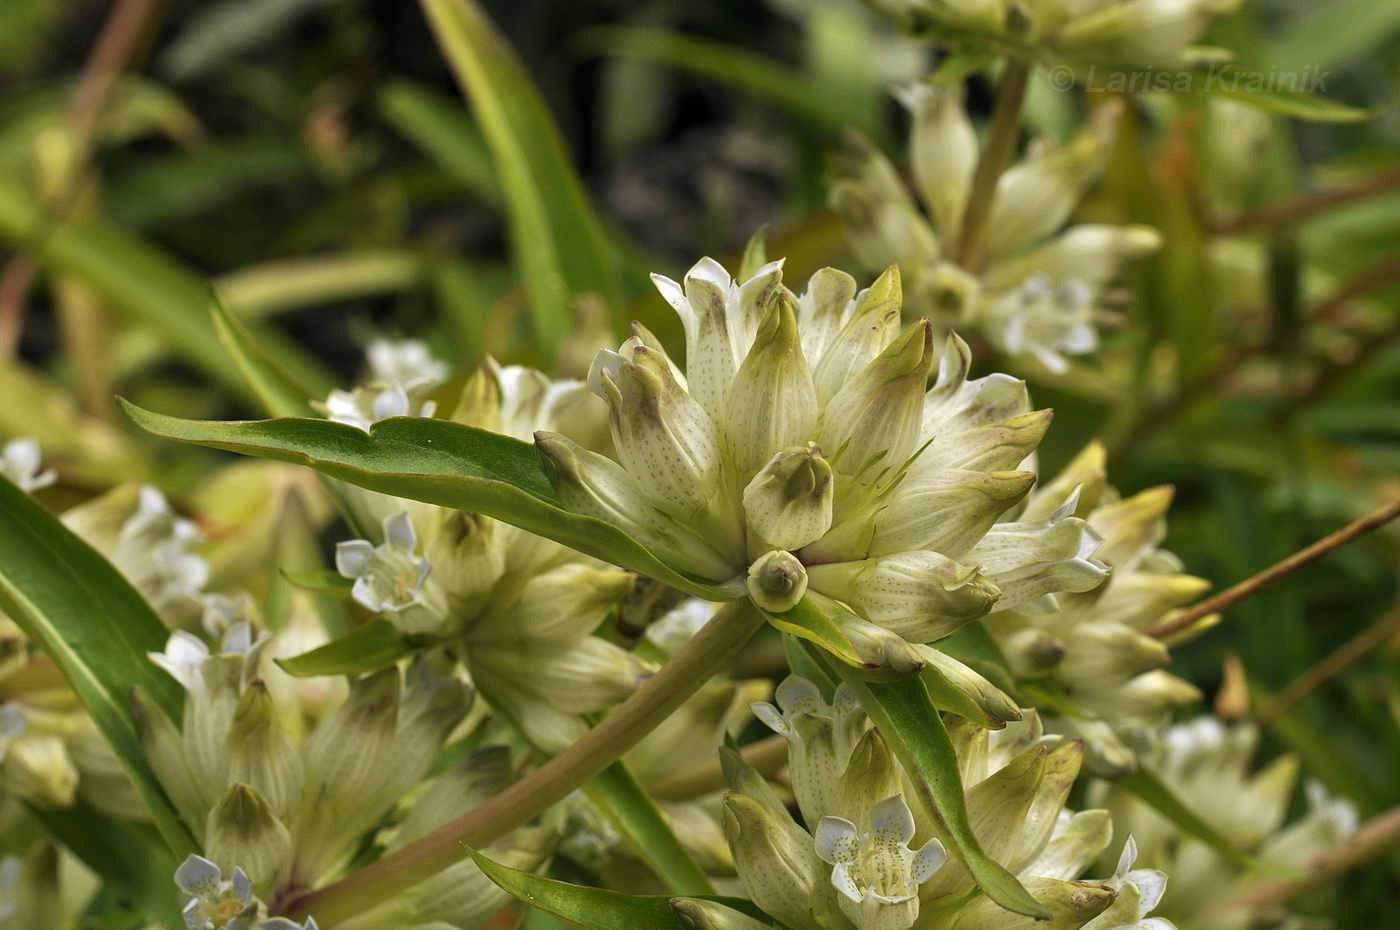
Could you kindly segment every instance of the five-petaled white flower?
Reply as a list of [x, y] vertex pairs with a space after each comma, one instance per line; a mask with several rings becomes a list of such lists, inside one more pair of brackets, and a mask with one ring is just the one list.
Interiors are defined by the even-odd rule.
[[365, 540], [351, 540], [336, 544], [336, 568], [344, 577], [354, 579], [352, 595], [356, 601], [373, 611], [393, 615], [400, 626], [409, 632], [424, 632], [438, 627], [447, 608], [426, 586], [431, 566], [427, 558], [416, 554], [417, 534], [407, 513], [399, 512], [383, 520], [384, 543], [377, 547]]
[[246, 930], [258, 916], [259, 904], [253, 897], [251, 883], [242, 869], [236, 867], [231, 880], [224, 880], [219, 866], [207, 859], [192, 854], [176, 869], [175, 878], [176, 885], [191, 898], [181, 910], [187, 930]]
[[877, 804], [871, 811], [871, 830], [862, 834], [850, 820], [829, 815], [822, 818], [817, 827], [815, 842], [817, 855], [834, 866], [830, 880], [839, 893], [838, 902], [843, 913], [861, 930], [908, 930], [918, 917], [918, 886], [931, 878], [947, 858], [939, 841], [931, 840], [915, 852], [907, 846], [916, 833], [912, 814], [902, 796], [895, 795]]

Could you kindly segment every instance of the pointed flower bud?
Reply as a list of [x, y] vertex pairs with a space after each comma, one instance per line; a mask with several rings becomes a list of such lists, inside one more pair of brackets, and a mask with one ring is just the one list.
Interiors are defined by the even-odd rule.
[[238, 863], [255, 889], [264, 893], [271, 891], [274, 884], [286, 876], [292, 852], [292, 840], [287, 828], [274, 814], [257, 790], [236, 781], [209, 813], [206, 828], [205, 850], [213, 860], [228, 863]]
[[745, 475], [757, 472], [778, 450], [799, 444], [811, 435], [816, 426], [818, 409], [814, 385], [799, 342], [797, 323], [791, 296], [781, 289], [763, 317], [751, 348], [739, 369], [727, 394], [727, 408], [724, 421], [730, 456], [739, 473]]
[[861, 833], [851, 821], [837, 817], [823, 816], [816, 829], [816, 851], [821, 858], [834, 866], [830, 881], [837, 891], [840, 910], [861, 930], [909, 930], [919, 915], [919, 886], [930, 879], [947, 858], [940, 843], [932, 839], [916, 852], [907, 845], [915, 836], [913, 815], [901, 795], [895, 795], [877, 804], [871, 812], [871, 830]]
[[794, 551], [820, 538], [830, 526], [832, 518], [833, 484], [831, 468], [814, 442], [803, 447], [793, 447], [777, 453], [747, 486], [743, 496], [751, 554], [774, 548]]
[[932, 551], [909, 551], [879, 559], [814, 566], [809, 570], [810, 585], [822, 594], [848, 603], [862, 615], [913, 642], [924, 643], [935, 641], [988, 612], [998, 596], [998, 588], [975, 567], [969, 568]]
[[227, 736], [230, 781], [243, 783], [256, 790], [275, 816], [285, 821], [293, 818], [300, 803], [303, 783], [303, 765], [301, 757], [282, 728], [266, 686], [261, 680], [252, 681], [240, 699]]
[[598, 381], [610, 406], [613, 435], [620, 463], [649, 501], [661, 510], [682, 522], [709, 515], [706, 508], [720, 488], [721, 469], [720, 450], [714, 421], [672, 375], [668, 364], [634, 338], [628, 340], [614, 360], [601, 357], [589, 382]]
[[945, 236], [954, 235], [960, 228], [978, 157], [978, 147], [975, 134], [964, 107], [962, 84], [931, 86], [927, 84], [916, 84], [904, 88], [898, 95], [911, 114], [910, 162], [919, 194], [932, 215], [939, 232]]
[[824, 878], [825, 870], [812, 847], [811, 837], [781, 809], [772, 809], [750, 795], [733, 791], [724, 795], [723, 827], [733, 853], [739, 878], [750, 898], [765, 912], [791, 927], [813, 926], [812, 908]]
[[813, 377], [819, 400], [824, 406], [842, 388], [876, 359], [899, 335], [903, 295], [901, 274], [897, 265], [890, 265], [870, 287], [856, 296], [851, 311], [842, 317], [842, 324], [826, 345], [814, 345], [808, 357], [814, 367]]

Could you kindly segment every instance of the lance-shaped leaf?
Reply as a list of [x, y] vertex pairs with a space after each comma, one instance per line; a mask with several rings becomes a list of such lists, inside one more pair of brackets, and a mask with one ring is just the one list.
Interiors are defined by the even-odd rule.
[[666, 566], [638, 542], [610, 523], [564, 511], [529, 443], [449, 421], [417, 417], [394, 418], [376, 423], [369, 432], [326, 420], [295, 418], [245, 422], [185, 420], [153, 413], [123, 402], [128, 413], [143, 429], [168, 438], [259, 457], [308, 465], [324, 474], [378, 492], [480, 514], [498, 519], [706, 599], [732, 599], [742, 594], [691, 579]]
[[179, 719], [184, 695], [178, 683], [148, 659], [147, 652], [164, 650], [168, 632], [149, 606], [112, 565], [8, 480], [0, 480], [0, 599], [0, 607], [57, 664], [111, 746], [178, 860], [197, 848], [149, 768], [140, 747], [127, 696], [133, 684], [142, 688], [174, 719]]
[[420, 0], [444, 56], [468, 98], [491, 154], [504, 192], [514, 255], [531, 290], [537, 331], [549, 354], [557, 348], [566, 332], [574, 300], [585, 294], [596, 294], [611, 308], [619, 305], [614, 257], [564, 148], [559, 132], [544, 102], [518, 58], [479, 5], [471, 0]]
[[[686, 930], [686, 926], [676, 916], [672, 909], [670, 896], [634, 896], [615, 891], [571, 884], [520, 871], [498, 864], [475, 850], [467, 850], [473, 861], [496, 884], [523, 902], [576, 925], [594, 930]], [[772, 926], [773, 922], [749, 901], [737, 898], [704, 896], [704, 900], [714, 901], [758, 920], [765, 925]]]
[[353, 675], [377, 671], [436, 643], [436, 638], [408, 635], [399, 630], [389, 621], [379, 616], [348, 634], [295, 657], [274, 660], [285, 672], [296, 677], [313, 677], [331, 675]]
[[704, 873], [695, 863], [680, 842], [651, 798], [622, 761], [618, 760], [589, 782], [584, 789], [589, 798], [602, 809], [629, 840], [636, 850], [672, 892], [684, 895], [712, 895], [714, 890]]
[[868, 716], [883, 735], [910, 778], [920, 803], [937, 826], [938, 836], [952, 857], [960, 861], [984, 893], [997, 904], [1016, 913], [1039, 919], [1050, 919], [1050, 913], [1037, 903], [1011, 873], [984, 853], [969, 823], [962, 783], [952, 742], [922, 680], [911, 678], [874, 682], [855, 669], [838, 662], [828, 661], [809, 646], [804, 646], [814, 660], [832, 670], [854, 690]]

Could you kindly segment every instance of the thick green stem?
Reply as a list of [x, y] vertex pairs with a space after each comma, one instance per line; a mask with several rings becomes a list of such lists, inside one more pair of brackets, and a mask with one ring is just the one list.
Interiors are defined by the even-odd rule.
[[498, 795], [420, 839], [333, 884], [290, 900], [283, 911], [299, 918], [311, 913], [322, 927], [331, 927], [426, 879], [466, 857], [466, 847], [483, 847], [521, 826], [595, 777], [655, 728], [736, 655], [765, 621], [746, 599], [729, 603], [668, 663], [582, 739]]
[[985, 262], [984, 234], [995, 198], [1000, 178], [1013, 158], [1020, 135], [1023, 108], [1031, 72], [1031, 63], [1009, 57], [998, 85], [996, 101], [973, 180], [961, 230], [951, 251], [952, 260], [975, 274]]

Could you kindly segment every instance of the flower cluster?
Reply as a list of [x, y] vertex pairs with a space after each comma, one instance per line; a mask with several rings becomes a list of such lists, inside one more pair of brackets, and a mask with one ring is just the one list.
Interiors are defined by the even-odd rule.
[[[1203, 716], [1189, 723], [1170, 727], [1156, 737], [1143, 763], [1189, 804], [1194, 812], [1238, 848], [1277, 866], [1302, 868], [1324, 850], [1349, 837], [1358, 827], [1358, 813], [1349, 802], [1332, 798], [1315, 781], [1306, 785], [1307, 812], [1292, 823], [1284, 823], [1299, 774], [1299, 760], [1286, 754], [1255, 771], [1259, 732], [1249, 724], [1227, 725], [1215, 717]], [[1160, 909], [1182, 930], [1231, 930], [1260, 926], [1290, 925], [1276, 906], [1240, 904], [1247, 892], [1267, 880], [1255, 870], [1246, 870], [1196, 838], [1184, 835], [1181, 829], [1113, 783], [1101, 783], [1094, 794], [1112, 813], [1119, 830], [1132, 830], [1145, 861], [1173, 875], [1174, 887], [1163, 896]]]
[[1081, 515], [1101, 541], [1094, 556], [1113, 570], [1110, 579], [1092, 591], [1057, 596], [1054, 604], [1042, 604], [1039, 610], [1011, 610], [988, 617], [987, 626], [1015, 674], [1021, 681], [1035, 684], [1034, 694], [1049, 692], [1042, 708], [1052, 729], [1086, 740], [1089, 768], [1101, 775], [1123, 774], [1137, 765], [1133, 748], [1167, 723], [1173, 711], [1198, 701], [1198, 689], [1163, 669], [1170, 657], [1164, 644], [1146, 632], [1179, 607], [1200, 597], [1209, 583], [1184, 573], [1180, 560], [1158, 547], [1166, 533], [1165, 514], [1172, 498], [1171, 488], [1153, 488], [1122, 500], [1106, 479], [1103, 448], [1092, 443], [1054, 479], [1029, 495], [1022, 518], [1036, 518], [1065, 508]]
[[[828, 701], [811, 682], [791, 676], [777, 689], [777, 705], [755, 704], [754, 712], [788, 741], [792, 792], [806, 829], [792, 819], [775, 790], [733, 752], [724, 757], [731, 790], [725, 799], [725, 826], [746, 892], [764, 911], [795, 930], [908, 930], [916, 928], [1030, 927], [1035, 921], [1011, 916], [984, 897], [970, 895], [976, 886], [961, 865], [947, 860], [930, 821], [912, 811], [905, 800], [901, 774], [878, 731], [873, 730], [850, 691], [842, 685]], [[1112, 828], [1106, 811], [1071, 813], [1062, 808], [1079, 770], [1082, 746], [1045, 736], [1033, 711], [1022, 722], [997, 733], [959, 722], [952, 728], [971, 823], [985, 851], [1012, 871], [1053, 918], [1053, 926], [1071, 928], [1171, 927], [1156, 918], [1142, 924], [1161, 896], [1166, 877], [1151, 870], [1129, 871], [1136, 849], [1127, 849], [1115, 875], [1103, 883], [1076, 879], [1110, 842]], [[688, 912], [703, 928], [739, 926], [728, 916], [692, 903]]]
[[818, 271], [801, 296], [782, 287], [781, 263], [771, 263], [741, 283], [708, 258], [692, 268], [683, 285], [657, 276], [656, 283], [685, 324], [687, 371], [683, 376], [651, 334], [638, 326], [619, 351], [599, 354], [589, 384], [609, 405], [615, 461], [554, 432], [537, 432], [537, 451], [566, 507], [619, 525], [679, 571], [711, 585], [718, 597], [745, 595], [770, 614], [786, 612], [806, 597], [840, 629], [864, 664], [911, 671], [933, 664], [963, 683], [976, 699], [1007, 713], [1008, 701], [969, 670], [925, 646], [988, 612], [1034, 601], [1055, 591], [1085, 590], [1101, 583], [1106, 572], [1090, 557], [1095, 540], [1078, 517], [1062, 515], [1032, 524], [992, 524], [1028, 492], [1035, 475], [1016, 469], [1034, 449], [1050, 420], [1049, 412], [1031, 409], [1023, 384], [1000, 374], [970, 381], [967, 345], [951, 336], [930, 388], [935, 359], [932, 327], [924, 320], [902, 328], [900, 275], [893, 267], [864, 292], [844, 272]]
[[977, 331], [1004, 355], [1030, 357], [1054, 373], [1066, 371], [1066, 356], [1088, 354], [1098, 347], [1098, 325], [1109, 316], [1110, 287], [1129, 262], [1157, 249], [1159, 234], [1146, 227], [1090, 223], [1065, 226], [1109, 149], [1116, 107], [1105, 107], [1090, 126], [1064, 148], [1042, 139], [1002, 175], [978, 242], [963, 241], [979, 148], [960, 87], [919, 85], [904, 88], [899, 96], [911, 113], [910, 162], [923, 213], [886, 157], [862, 138], [853, 135], [837, 162], [838, 176], [829, 193], [830, 206], [841, 216], [852, 251], [865, 267], [875, 270], [897, 262], [906, 276], [908, 306], [943, 326]]
[[[454, 645], [478, 692], [537, 746], [551, 753], [566, 747], [587, 729], [581, 715], [602, 711], [626, 697], [652, 668], [651, 664], [591, 634], [635, 583], [632, 575], [602, 565], [509, 525], [472, 514], [366, 493], [356, 498], [368, 516], [382, 520], [383, 541], [349, 540], [337, 545], [336, 566], [343, 576], [354, 579], [352, 593], [357, 603], [387, 618], [406, 633]], [[577, 408], [586, 391], [578, 382], [552, 382], [537, 371], [487, 362], [468, 379], [452, 417], [459, 422], [524, 438], [540, 427], [590, 429]]]

